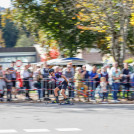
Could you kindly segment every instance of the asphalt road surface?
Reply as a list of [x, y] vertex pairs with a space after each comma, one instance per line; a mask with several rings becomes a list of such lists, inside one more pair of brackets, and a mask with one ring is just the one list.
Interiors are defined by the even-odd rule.
[[85, 104], [65, 105], [49, 104], [47, 105], [43, 103], [2, 103], [4, 104], [0, 104], [0, 134], [6, 134], [4, 133], [11, 134], [47, 134], [45, 133], [52, 134], [133, 134], [134, 132], [134, 105], [132, 104]]

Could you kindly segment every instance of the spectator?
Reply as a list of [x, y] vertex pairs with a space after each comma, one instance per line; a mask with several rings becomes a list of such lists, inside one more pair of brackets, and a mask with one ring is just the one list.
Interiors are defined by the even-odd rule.
[[49, 69], [50, 71], [49, 66], [48, 64], [47, 66], [47, 62], [44, 62], [44, 67], [41, 72], [43, 76], [43, 78], [48, 78], [49, 74]]
[[17, 80], [19, 83], [18, 82], [18, 87], [21, 89], [23, 89], [23, 80], [22, 80], [20, 72], [17, 72]]
[[79, 99], [80, 102], [80, 96], [79, 96], [80, 94], [79, 89], [81, 91], [82, 90], [84, 94], [85, 97], [87, 95], [87, 91], [88, 89], [87, 85], [84, 85], [82, 81], [83, 77], [82, 73], [81, 72], [81, 67], [77, 67], [76, 70], [75, 77], [74, 75], [75, 80], [75, 84], [76, 88], [78, 91], [77, 92]]
[[109, 76], [107, 70], [106, 66], [105, 68], [104, 66], [101, 71], [101, 77], [105, 77], [106, 78], [107, 86], [107, 95], [108, 97], [108, 92], [111, 88], [111, 86], [109, 84]]
[[30, 86], [29, 79], [31, 74], [29, 70], [29, 66], [27, 65], [26, 64], [23, 72], [23, 77], [24, 85], [23, 85], [26, 89], [26, 98], [27, 100], [31, 100], [29, 93], [30, 91], [29, 92]]
[[93, 99], [95, 99], [95, 95], [96, 83], [96, 78], [98, 78], [98, 76], [96, 71], [96, 69], [97, 71], [96, 66], [93, 66], [92, 70], [89, 74], [90, 79], [91, 83], [90, 81], [91, 91], [91, 99], [95, 100]]
[[106, 64], [104, 67], [107, 73], [109, 73], [111, 69], [110, 64]]
[[33, 89], [33, 73], [34, 72], [30, 71], [29, 83], [30, 89]]
[[[66, 65], [70, 65], [71, 69], [71, 71], [73, 74], [74, 76], [75, 72], [75, 71], [73, 67], [72, 62], [70, 62]], [[65, 74], [65, 71], [68, 69], [66, 68], [63, 69], [63, 74]]]
[[50, 93], [49, 86], [49, 71], [50, 69], [48, 64], [47, 66], [47, 62], [44, 62], [44, 69], [43, 67], [41, 74], [42, 72], [43, 78], [43, 94], [44, 100], [48, 100], [47, 101], [51, 100], [49, 97]]
[[17, 96], [16, 83], [17, 72], [14, 67], [15, 66], [15, 62], [14, 61], [11, 63], [10, 72], [12, 76], [12, 94], [13, 94], [15, 99], [17, 99], [16, 94]]
[[2, 65], [0, 65], [0, 101], [3, 101], [4, 91], [4, 87], [6, 86], [5, 83], [4, 73], [2, 69]]
[[116, 70], [120, 71], [120, 69], [118, 67], [118, 63], [117, 62], [113, 63], [113, 68], [112, 66], [109, 72], [109, 76], [112, 76], [113, 72], [117, 71]]
[[117, 68], [115, 71], [115, 72], [112, 73], [113, 83], [113, 98], [115, 102], [119, 102], [117, 94], [120, 88], [120, 83], [121, 75], [120, 77], [121, 73]]
[[123, 100], [125, 97], [125, 93], [127, 93], [127, 100], [129, 95], [130, 82], [129, 84], [130, 80], [130, 70], [128, 68], [128, 64], [126, 63], [124, 63], [124, 69], [122, 71], [122, 76], [121, 74], [122, 78], [122, 83], [124, 87], [125, 88], [123, 89], [127, 91], [123, 91]]
[[107, 73], [106, 67], [102, 67], [101, 72], [101, 77], [105, 77], [107, 82], [108, 82], [108, 71]]
[[105, 77], [101, 77], [100, 80], [100, 86], [101, 90], [100, 93], [102, 93], [102, 101], [103, 103], [105, 98], [107, 102], [108, 101], [107, 90], [107, 82]]
[[7, 101], [11, 101], [12, 97], [11, 94], [12, 96], [12, 84], [13, 86], [12, 79], [12, 75], [10, 71], [10, 68], [7, 68], [6, 70], [5, 77], [7, 90]]
[[39, 72], [41, 72], [41, 68], [39, 64], [38, 63], [34, 72], [34, 77], [37, 78], [35, 77], [39, 75]]
[[74, 85], [74, 81], [73, 83], [74, 77], [73, 72], [71, 70], [71, 66], [69, 65], [67, 65], [67, 68], [64, 75], [67, 79], [69, 83], [69, 89], [68, 87], [69, 91], [69, 97], [74, 98], [74, 87], [73, 89]]
[[59, 72], [62, 76], [63, 68], [63, 67], [59, 67]]
[[54, 66], [54, 70], [55, 74], [60, 74], [63, 73], [58, 71], [60, 71], [60, 67], [58, 66]]
[[134, 71], [130, 76], [130, 83], [132, 88], [134, 88]]
[[28, 63], [27, 67], [28, 65], [28, 71], [31, 72], [30, 68], [32, 67], [31, 63]]
[[86, 85], [89, 87], [89, 71], [86, 70], [86, 65], [84, 65], [82, 66], [82, 70], [83, 80], [84, 80]]
[[38, 99], [40, 102], [43, 96], [43, 92], [41, 84], [43, 84], [41, 82], [43, 78], [43, 77], [40, 70], [38, 70], [38, 75], [36, 75], [36, 82], [34, 83], [34, 87], [37, 88], [38, 92]]
[[96, 83], [95, 87], [97, 88], [100, 84], [101, 73], [101, 69], [98, 69], [97, 72], [98, 77], [96, 79], [95, 77]]

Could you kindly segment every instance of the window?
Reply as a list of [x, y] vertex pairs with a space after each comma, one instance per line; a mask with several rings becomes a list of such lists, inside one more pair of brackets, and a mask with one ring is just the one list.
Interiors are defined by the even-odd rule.
[[36, 56], [15, 56], [17, 57], [13, 56], [9, 56], [11, 57], [5, 56], [7, 57], [0, 57], [0, 62], [13, 62], [11, 61], [21, 60], [23, 62], [36, 62]]

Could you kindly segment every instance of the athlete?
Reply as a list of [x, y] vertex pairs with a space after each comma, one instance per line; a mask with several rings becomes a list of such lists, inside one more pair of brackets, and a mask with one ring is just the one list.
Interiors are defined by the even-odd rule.
[[56, 88], [54, 90], [54, 94], [56, 99], [54, 99], [56, 100], [52, 102], [55, 103], [59, 103], [58, 92], [59, 91], [61, 90], [61, 93], [63, 96], [66, 104], [69, 104], [70, 102], [68, 98], [65, 93], [66, 90], [68, 85], [68, 81], [67, 81], [66, 77], [61, 74], [56, 72], [55, 74], [54, 69], [51, 69], [49, 72], [50, 75], [52, 80], [56, 82], [55, 83]]

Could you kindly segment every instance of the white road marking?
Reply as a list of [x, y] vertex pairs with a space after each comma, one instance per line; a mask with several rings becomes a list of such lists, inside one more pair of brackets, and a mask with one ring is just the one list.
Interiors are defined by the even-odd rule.
[[81, 129], [77, 128], [56, 128], [57, 131], [83, 131]]
[[50, 132], [50, 130], [46, 129], [22, 129], [26, 132], [37, 132], [35, 133], [40, 132]]
[[6, 130], [0, 130], [0, 133], [3, 133], [1, 134], [6, 133], [17, 133], [17, 131], [13, 129], [8, 129]]

